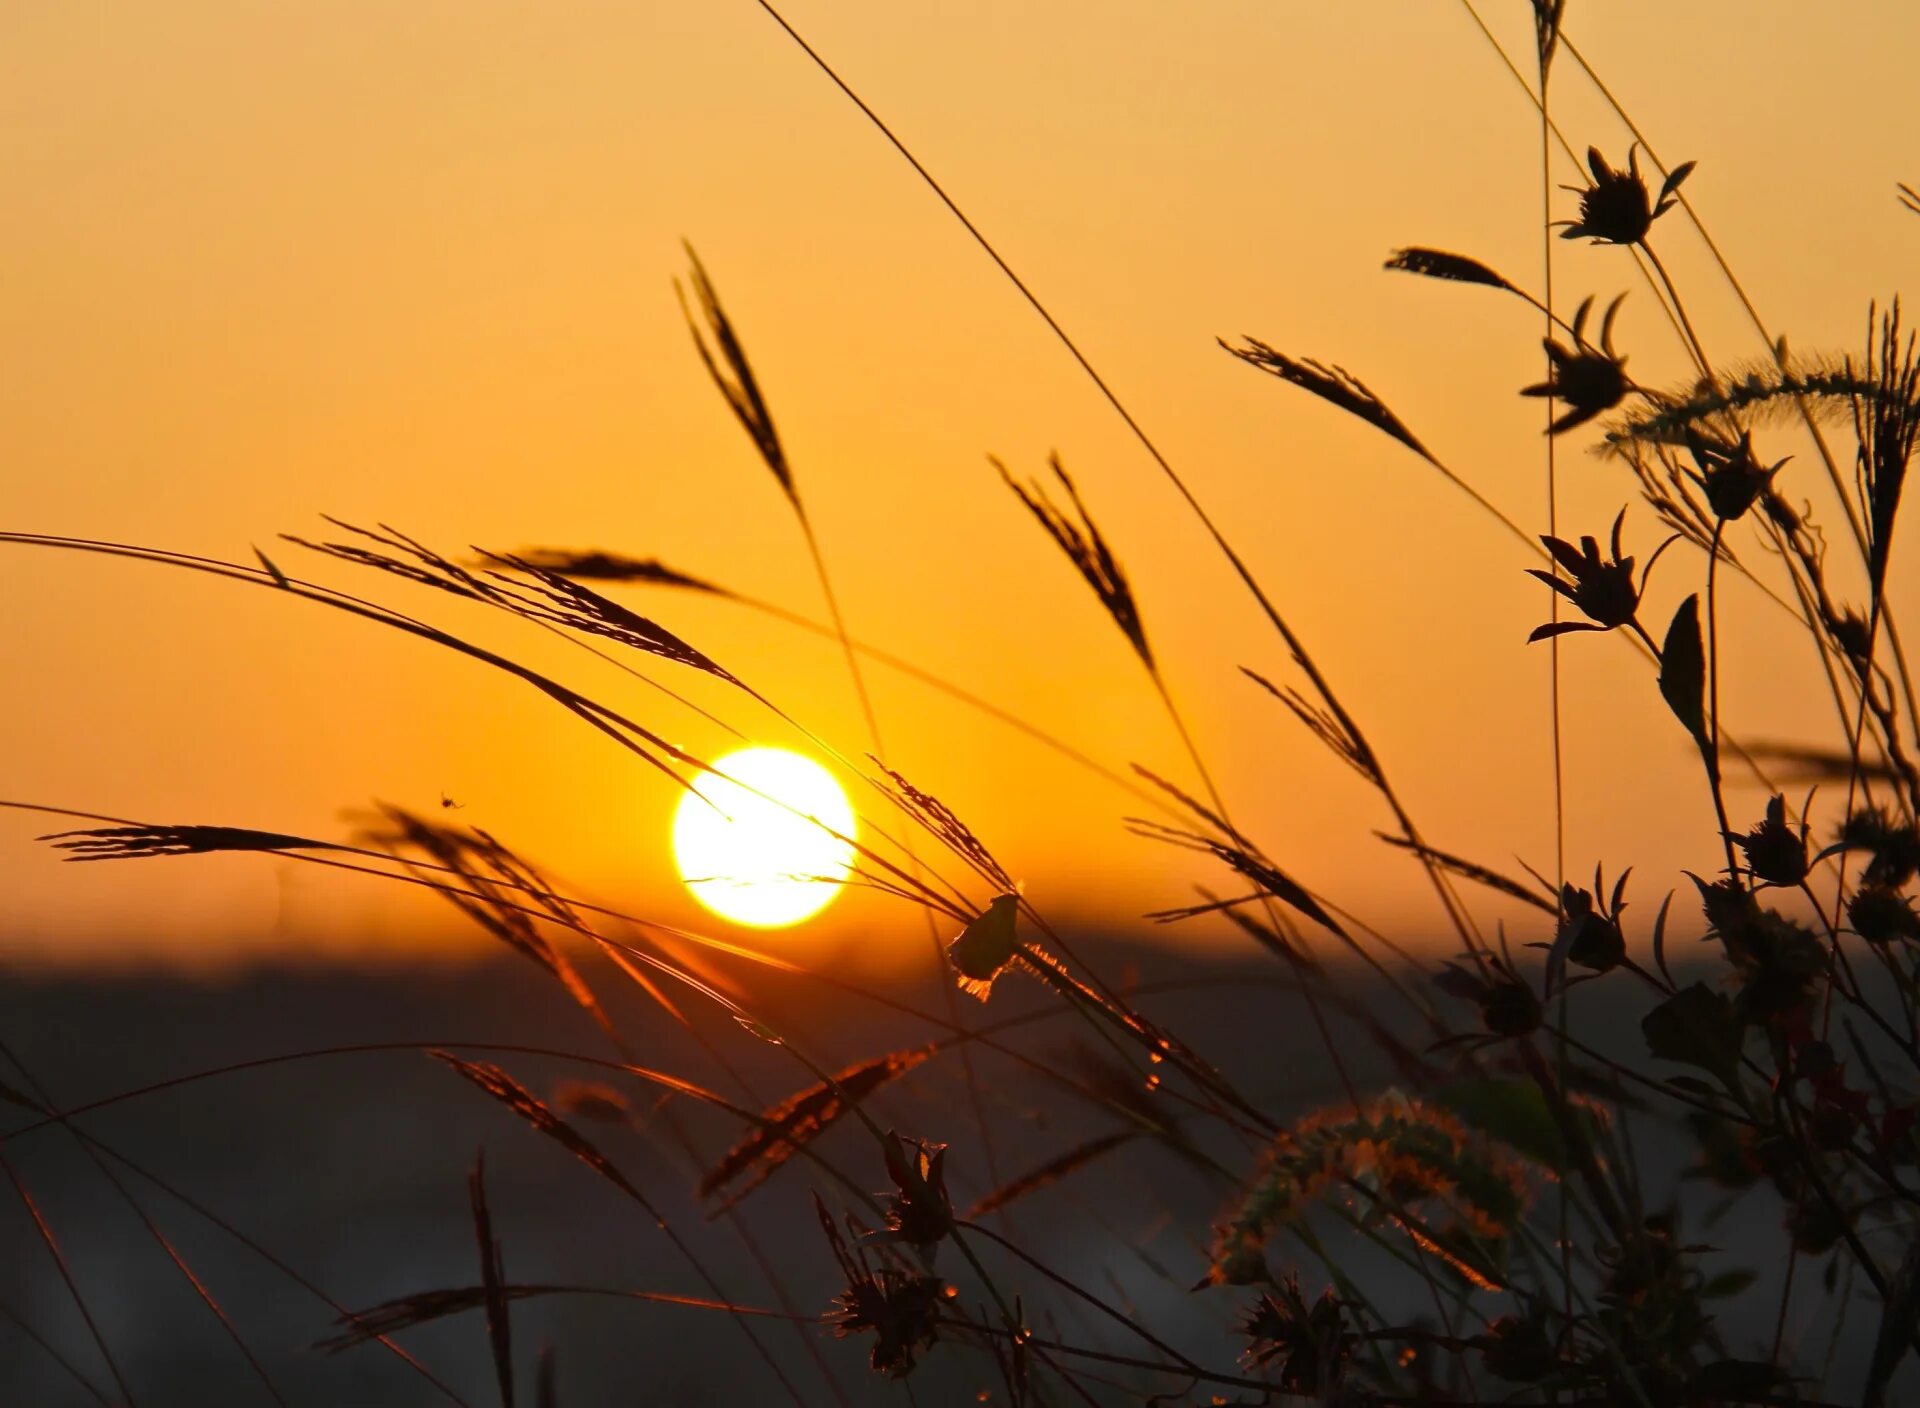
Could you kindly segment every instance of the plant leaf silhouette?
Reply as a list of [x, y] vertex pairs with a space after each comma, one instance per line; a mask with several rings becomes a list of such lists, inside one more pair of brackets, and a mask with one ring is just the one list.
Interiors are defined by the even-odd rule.
[[1668, 630], [1662, 650], [1659, 687], [1670, 708], [1703, 751], [1710, 749], [1704, 707], [1705, 661], [1698, 611], [1698, 595], [1689, 595], [1676, 611]]
[[1741, 1029], [1730, 1000], [1698, 980], [1667, 999], [1643, 1018], [1641, 1027], [1649, 1052], [1655, 1057], [1708, 1070], [1731, 1089], [1738, 1088]]

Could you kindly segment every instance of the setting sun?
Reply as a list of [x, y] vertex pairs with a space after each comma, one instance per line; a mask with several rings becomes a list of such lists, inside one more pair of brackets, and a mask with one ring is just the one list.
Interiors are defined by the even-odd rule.
[[760, 746], [725, 755], [713, 765], [719, 775], [702, 775], [681, 799], [674, 819], [673, 844], [679, 871], [690, 891], [706, 908], [738, 924], [764, 928], [786, 927], [815, 915], [835, 898], [852, 860], [852, 845], [840, 838], [854, 835], [855, 817], [846, 796], [833, 776], [811, 759], [784, 749]]

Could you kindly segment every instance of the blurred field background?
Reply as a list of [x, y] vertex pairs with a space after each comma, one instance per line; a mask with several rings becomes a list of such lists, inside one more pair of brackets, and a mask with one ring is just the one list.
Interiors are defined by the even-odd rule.
[[[491, 1200], [510, 1280], [704, 1293], [633, 1206], [423, 1053], [392, 1051], [261, 1068], [155, 1094], [86, 1116], [85, 1128], [219, 1212], [353, 1309], [475, 1277], [465, 1178], [484, 1142]], [[150, 972], [99, 979], [21, 974], [0, 989], [0, 1017], [18, 1055], [70, 1106], [160, 1079], [275, 1054], [349, 1043], [500, 1040], [612, 1056], [554, 984], [530, 983], [524, 962], [496, 959], [476, 963], [255, 969], [216, 980]], [[1219, 1187], [1172, 1154], [1143, 1142], [1010, 1209], [1011, 1229], [1052, 1268], [1145, 1319], [1174, 1344], [1204, 1356], [1240, 1314], [1240, 1295], [1189, 1291], [1207, 1267], [1205, 1228], [1221, 1211]], [[3, 1146], [63, 1236], [72, 1267], [141, 1404], [164, 1408], [265, 1399], [216, 1322], [64, 1135], [46, 1130]], [[553, 1346], [561, 1404], [644, 1403], [686, 1408], [784, 1401], [776, 1381], [723, 1316], [707, 1311], [558, 1296], [515, 1303], [516, 1355], [526, 1377], [541, 1345]], [[1077, 934], [1113, 975], [1139, 983], [1142, 1009], [1179, 1030], [1205, 1033], [1207, 1050], [1266, 1108], [1296, 1116], [1339, 1095], [1298, 998], [1278, 988], [1271, 961], [1195, 958]], [[375, 1345], [327, 1357], [311, 1345], [336, 1329], [328, 1310], [138, 1178], [128, 1181], [216, 1294], [292, 1402], [394, 1406], [445, 1400]], [[744, 1304], [771, 1305], [762, 1271], [692, 1190], [698, 1171], [644, 1102], [632, 1131], [589, 1120], [581, 1125], [698, 1245], [724, 1286]], [[1009, 1062], [977, 1056], [1002, 1168], [1028, 1169], [1112, 1125]], [[797, 1300], [811, 1311], [839, 1291], [809, 1203], [809, 1171], [790, 1168], [743, 1206], [746, 1220]], [[1778, 1239], [1779, 1205], [1755, 1189], [1713, 1226], [1705, 1269], [1756, 1271], [1754, 1292], [1719, 1315], [1734, 1344], [1766, 1336], [1783, 1266], [1754, 1252]], [[924, 1029], [805, 989], [761, 994], [821, 1054], [850, 1061], [924, 1037]], [[867, 1344], [776, 1325], [762, 1330], [808, 1403], [834, 1400], [797, 1336], [811, 1335], [852, 1403], [898, 1404], [901, 1386], [866, 1369]], [[97, 1379], [101, 1373], [49, 1259], [34, 1247], [0, 1267], [0, 1302], [33, 1311], [37, 1328]], [[400, 1342], [475, 1404], [492, 1393], [482, 1317], [474, 1312], [404, 1333]], [[932, 1062], [875, 1098], [875, 1116], [911, 1129], [949, 1128], [966, 1098], [955, 1063]], [[959, 1408], [1001, 1391], [990, 1357], [945, 1344], [911, 1380], [916, 1403]], [[45, 1357], [17, 1340], [0, 1359], [0, 1402], [42, 1404], [86, 1401]], [[1051, 1013], [1022, 1043], [1060, 1068], [1084, 1068], [1085, 1036], [1036, 986], [995, 1003], [999, 1013]], [[721, 1077], [655, 1010], [620, 999], [613, 1004], [651, 1058], [699, 1081]], [[1581, 1003], [1588, 1030], [1610, 1051], [1635, 1047], [1638, 1009], [1620, 989], [1591, 989]], [[1071, 1302], [1036, 1315], [1034, 1330], [1128, 1353], [1128, 1335]], [[1650, 1122], [1636, 1136], [1654, 1188], [1673, 1188], [1694, 1154], [1669, 1124]], [[1863, 1374], [1876, 1317], [1864, 1309], [1845, 1326], [1824, 1388], [1844, 1396]], [[796, 1088], [793, 1065], [772, 1048], [714, 1032], [769, 1094]], [[1789, 1351], [1816, 1365], [1829, 1346], [1816, 1301], [1802, 1301], [1787, 1325]], [[979, 1144], [957, 1129], [951, 1183], [961, 1203], [989, 1190]], [[497, 1057], [545, 1098], [584, 1072], [567, 1061]], [[714, 1154], [735, 1139], [738, 1123], [681, 1103], [688, 1130]], [[1349, 1049], [1354, 1077], [1376, 1088], [1394, 1076], [1364, 1045]], [[868, 1167], [859, 1129], [827, 1134], [822, 1152]], [[1341, 1261], [1357, 1277], [1392, 1271], [1380, 1254], [1356, 1243]], [[1427, 1303], [1410, 1280], [1386, 1304], [1413, 1316]], [[16, 1205], [4, 1219], [12, 1243], [29, 1249], [33, 1233]]]

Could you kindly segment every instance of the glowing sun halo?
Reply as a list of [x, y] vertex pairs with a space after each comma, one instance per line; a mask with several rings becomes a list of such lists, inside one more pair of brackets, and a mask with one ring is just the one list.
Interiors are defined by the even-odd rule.
[[822, 766], [801, 755], [781, 748], [757, 747], [728, 754], [712, 763], [718, 775], [700, 774], [678, 805], [673, 822], [673, 847], [680, 874], [697, 901], [714, 912], [741, 925], [770, 928], [793, 925], [816, 914], [837, 896], [853, 857], [852, 847], [806, 818], [812, 817], [843, 837], [855, 835], [854, 813], [838, 782]]

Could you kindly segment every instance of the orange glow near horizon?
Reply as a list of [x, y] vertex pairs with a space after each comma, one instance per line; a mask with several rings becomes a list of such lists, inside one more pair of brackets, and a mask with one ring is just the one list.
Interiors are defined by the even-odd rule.
[[[375, 598], [553, 673], [704, 759], [752, 745], [875, 752], [792, 508], [705, 377], [671, 288], [694, 244], [747, 344], [854, 638], [913, 668], [862, 657], [889, 765], [955, 811], [1050, 919], [1132, 928], [1192, 946], [1246, 942], [1217, 918], [1169, 930], [1139, 921], [1224, 881], [1207, 859], [1130, 835], [1134, 762], [1201, 795], [1181, 738], [1124, 639], [997, 479], [989, 453], [1025, 478], [1057, 450], [1130, 576], [1157, 660], [1237, 824], [1304, 883], [1401, 938], [1443, 940], [1420, 869], [1372, 836], [1392, 818], [1241, 666], [1287, 684], [1293, 664], [1175, 491], [1032, 311], [881, 137], [749, 0], [341, 5], [78, 2], [0, 18], [8, 120], [0, 125], [0, 349], [0, 527], [152, 544], [251, 565], [256, 544], [284, 571]], [[1242, 333], [1353, 370], [1437, 453], [1529, 534], [1547, 530], [1541, 403], [1514, 394], [1541, 377], [1541, 318], [1517, 299], [1381, 270], [1389, 251], [1412, 243], [1469, 253], [1537, 291], [1542, 262], [1537, 114], [1460, 6], [1134, 0], [794, 0], [782, 10], [896, 129], [1076, 338], [1231, 539], [1358, 716], [1432, 843], [1506, 868], [1554, 871], [1547, 648], [1524, 643], [1547, 609], [1527, 548], [1397, 442], [1220, 351]], [[266, 591], [143, 564], [1, 545], [0, 796], [156, 821], [220, 823], [340, 839], [374, 798], [483, 827], [587, 893], [663, 923], [704, 925], [661, 828], [674, 785], [523, 685], [405, 635]], [[1571, 5], [1567, 32], [1668, 161], [1698, 160], [1686, 190], [1771, 328], [1802, 350], [1857, 350], [1870, 298], [1887, 302], [1917, 265], [1920, 223], [1894, 200], [1895, 181], [1920, 181], [1909, 102], [1920, 6], [1871, 4], [1853, 22], [1786, 0]], [[205, 962], [475, 951], [433, 898], [273, 857], [222, 856], [63, 867], [31, 817], [0, 815], [0, 963]], [[1699, 768], [1640, 660], [1615, 638], [1562, 643], [1568, 873], [1636, 866], [1638, 918], [1679, 871], [1720, 864]], [[805, 734], [727, 683], [654, 658], [620, 659], [703, 712], [496, 611], [312, 555], [276, 535], [328, 536], [321, 514], [395, 527], [451, 555], [549, 545], [653, 557], [737, 595], [628, 584], [604, 590], [694, 644], [805, 728]], [[1721, 689], [1745, 738], [1830, 740], [1834, 714], [1796, 640], [1791, 689], [1778, 687], [1769, 601], [1728, 584]], [[1554, 242], [1555, 303], [1627, 293], [1616, 337], [1647, 385], [1684, 383], [1684, 351], [1624, 250]], [[1733, 365], [1765, 351], [1698, 235], [1669, 215], [1661, 246], [1704, 339]], [[792, 941], [926, 961], [924, 920], [898, 901], [851, 889]], [[1579, 432], [1558, 441], [1561, 532], [1604, 534], [1631, 487]], [[1553, 107], [1572, 144], [1624, 160], [1631, 138], [1569, 56], [1560, 58]], [[1779, 431], [1793, 498], [1838, 521], [1808, 441]], [[1527, 5], [1482, 6], [1510, 53], [1532, 62]], [[1699, 565], [1676, 548], [1652, 579], [1662, 622]], [[1636, 500], [1624, 536], [1643, 563], [1663, 533]], [[1899, 545], [1895, 599], [1917, 602], [1914, 543]], [[1741, 783], [1730, 800], [1750, 822], [1765, 795]]]

